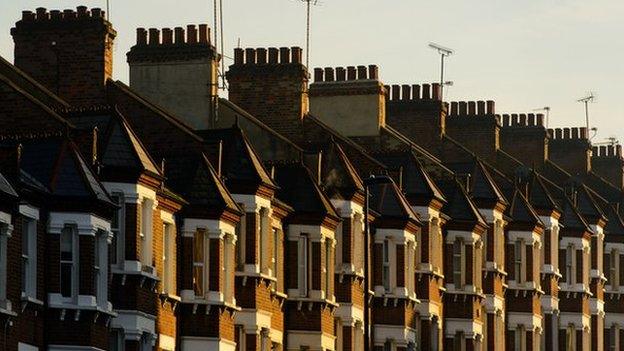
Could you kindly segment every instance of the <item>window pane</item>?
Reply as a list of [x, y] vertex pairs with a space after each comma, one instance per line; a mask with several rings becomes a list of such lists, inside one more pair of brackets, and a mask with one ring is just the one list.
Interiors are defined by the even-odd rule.
[[194, 235], [193, 248], [194, 262], [199, 263], [203, 263], [204, 261], [204, 235], [203, 231], [197, 230]]
[[194, 266], [193, 269], [193, 288], [196, 296], [202, 296], [204, 295], [204, 291], [203, 286], [204, 288], [203, 275], [203, 266]]
[[72, 297], [72, 287], [71, 289], [72, 281], [72, 264], [68, 263], [61, 263], [61, 295], [64, 297]]

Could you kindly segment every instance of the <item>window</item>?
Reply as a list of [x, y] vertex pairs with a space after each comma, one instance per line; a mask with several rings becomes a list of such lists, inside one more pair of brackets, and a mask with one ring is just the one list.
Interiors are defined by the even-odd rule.
[[139, 351], [152, 351], [153, 349], [152, 341], [153, 339], [152, 335], [145, 333], [143, 333], [140, 340]]
[[504, 271], [505, 262], [504, 257], [504, 240], [505, 242], [504, 233], [504, 222], [500, 219], [495, 221], [494, 234], [494, 242], [495, 258], [497, 266]]
[[235, 328], [236, 346], [235, 350], [238, 351], [245, 351], [246, 349], [245, 341], [246, 337], [243, 325], [236, 325]]
[[113, 234], [111, 245], [111, 263], [117, 264], [122, 266], [125, 258], [125, 237], [124, 233], [125, 213], [123, 193], [113, 193], [111, 197], [113, 203], [119, 206], [119, 208], [113, 216], [111, 223], [111, 230]]
[[207, 271], [205, 268], [205, 260], [207, 249], [205, 234], [205, 232], [202, 228], [195, 231], [193, 239], [193, 287], [196, 298], [201, 298], [205, 297], [205, 284], [207, 281]]
[[37, 272], [37, 222], [35, 219], [26, 217], [22, 219], [22, 295], [27, 297], [36, 298]]
[[453, 350], [456, 351], [466, 351], [466, 344], [465, 335], [463, 331], [457, 331], [454, 336], [453, 344], [454, 344]]
[[525, 282], [526, 278], [526, 272], [525, 261], [526, 263], [525, 253], [526, 253], [524, 240], [520, 239], [516, 239], [514, 246], [514, 269], [515, 279], [516, 283], [521, 284]]
[[153, 267], [152, 254], [152, 228], [153, 206], [153, 201], [149, 199], [144, 199], [141, 204], [140, 207], [141, 218], [140, 222], [141, 230], [140, 234], [141, 242], [141, 262], [143, 266]]
[[619, 343], [619, 338], [620, 328], [618, 324], [613, 324], [609, 330], [609, 347], [608, 351], [617, 351], [620, 349], [619, 347], [620, 341]]
[[332, 286], [333, 285], [332, 262], [331, 258], [332, 254], [332, 240], [327, 238], [326, 237], [325, 244], [325, 261], [324, 265], [325, 283], [325, 299], [331, 300], [333, 295], [333, 291]]
[[390, 283], [390, 271], [391, 269], [389, 253], [390, 253], [390, 245], [389, 240], [383, 240], [383, 254], [382, 252], [383, 260], [383, 265], [382, 276], [383, 286], [386, 292], [389, 293], [391, 288]]
[[273, 228], [272, 232], [273, 234], [272, 262], [272, 268], [273, 274], [276, 279], [273, 283], [273, 289], [280, 291], [284, 290], [283, 289], [281, 282], [283, 279], [279, 274], [280, 272], [279, 267], [280, 263], [279, 258], [281, 242], [280, 233], [279, 229]]
[[174, 278], [175, 256], [174, 251], [175, 243], [174, 228], [173, 224], [164, 222], [163, 225], [163, 257], [162, 255], [163, 268], [162, 287], [163, 293], [173, 294], [175, 293], [174, 284]]
[[439, 335], [440, 335], [439, 330], [440, 326], [438, 317], [434, 316], [432, 319], [432, 323], [430, 341], [431, 351], [438, 351], [439, 349], [439, 342], [440, 344]]
[[428, 239], [429, 245], [428, 259], [426, 261], [430, 263], [433, 267], [433, 271], [441, 273], [442, 259], [440, 253], [441, 233], [440, 234], [439, 219], [434, 217], [430, 222], [429, 227]]
[[575, 258], [574, 255], [575, 255], [575, 251], [573, 246], [568, 246], [566, 250], [565, 267], [565, 279], [566, 283], [571, 284], [574, 282], [575, 275], [573, 262]]
[[[245, 247], [246, 241], [246, 216], [247, 215], [243, 214], [238, 222], [236, 226], [235, 233], [237, 237], [237, 242], [236, 255], [235, 257], [237, 270], [244, 271], [245, 263]], [[244, 214], [245, 209], [245, 205], [242, 203], [238, 203], [239, 206], [243, 211]]]
[[462, 238], [457, 238], [454, 243], [453, 248], [453, 282], [456, 289], [460, 289], [464, 287], [465, 283], [465, 247], [464, 242]]
[[354, 215], [353, 222], [353, 243], [354, 251], [353, 258], [355, 273], [363, 275], [364, 273], [364, 256], [365, 252], [364, 243], [363, 220], [363, 215], [358, 213]]
[[8, 243], [8, 238], [11, 234], [8, 223], [0, 223], [0, 309], [11, 310], [10, 302], [7, 299], [7, 257], [8, 251], [7, 247]]
[[571, 324], [567, 326], [566, 335], [566, 351], [576, 351], [576, 333], [575, 326]]
[[394, 347], [392, 340], [386, 340], [386, 342], [384, 344], [384, 351], [394, 351]]
[[121, 329], [113, 329], [110, 331], [109, 338], [109, 350], [112, 351], [124, 351], [125, 347], [123, 330]]
[[609, 271], [607, 272], [608, 276], [608, 282], [611, 286], [611, 290], [619, 290], [619, 276], [618, 272], [619, 268], [619, 264], [618, 260], [619, 256], [618, 250], [614, 249], [607, 255], [609, 262]]
[[524, 325], [521, 325], [516, 327], [515, 333], [515, 343], [514, 341], [515, 346], [514, 350], [519, 351], [526, 351], [526, 330]]
[[270, 270], [268, 246], [269, 240], [269, 209], [262, 207], [259, 212], [260, 219], [259, 226], [259, 256], [260, 272], [265, 274], [270, 275]]
[[234, 246], [234, 236], [231, 234], [225, 234], [224, 245], [223, 266], [224, 282], [224, 286], [223, 291], [225, 302], [232, 303], [234, 302], [234, 292], [233, 294], [234, 285], [233, 287], [234, 267], [233, 254], [235, 249]]
[[298, 285], [299, 295], [302, 297], [306, 297], [308, 292], [309, 270], [309, 264], [308, 260], [309, 256], [309, 244], [307, 235], [303, 235], [299, 237], [298, 248]]
[[66, 298], [76, 299], [78, 294], [78, 237], [75, 226], [65, 226], [61, 232], [60, 243], [60, 287], [61, 295]]
[[416, 248], [415, 250], [416, 243], [409, 241], [405, 247], [406, 252], [407, 266], [406, 272], [407, 276], [406, 283], [407, 292], [410, 297], [415, 297], [415, 264], [416, 266], [415, 258], [415, 254]]
[[618, 286], [623, 286], [624, 284], [624, 258], [621, 256], [623, 255], [618, 255], [618, 264], [617, 266], [618, 270], [618, 274], [617, 274], [619, 282]]
[[334, 334], [336, 337], [334, 343], [334, 349], [338, 351], [342, 351], [343, 349], [343, 329], [342, 322], [340, 318], [335, 318], [334, 321]]
[[94, 239], [95, 243], [94, 254], [94, 263], [93, 267], [94, 271], [94, 288], [97, 304], [102, 307], [106, 307], [108, 300], [108, 259], [107, 255], [108, 251], [108, 234], [104, 231], [98, 231]]

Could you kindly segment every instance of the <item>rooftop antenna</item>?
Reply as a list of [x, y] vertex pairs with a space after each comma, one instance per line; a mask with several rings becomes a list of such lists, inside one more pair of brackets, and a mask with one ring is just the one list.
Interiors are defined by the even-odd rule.
[[446, 85], [444, 79], [444, 68], [445, 58], [451, 55], [455, 52], [452, 49], [445, 47], [435, 43], [429, 43], [429, 47], [436, 50], [441, 56], [441, 65], [440, 88], [440, 97], [441, 101], [444, 101], [444, 86]]
[[306, 19], [306, 67], [309, 67], [309, 61], [310, 41], [310, 36], [311, 24], [310, 25], [311, 18], [311, 6], [315, 4], [315, 6], [319, 4], [319, 0], [301, 0], [301, 1], [306, 3], [306, 8], [307, 12]]
[[[586, 126], [588, 131], [590, 130], [589, 114], [588, 105], [589, 103], [593, 103], [595, 100], [595, 96], [593, 92], [589, 92], [587, 96], [584, 97], [577, 100], [577, 102], [579, 102], [584, 103], [585, 111]], [[595, 129], [590, 129], [593, 130]]]
[[110, 22], [110, 0], [106, 0], [106, 20]]
[[549, 115], [551, 108], [552, 107], [546, 106], [544, 107], [535, 109], [532, 111], [544, 111], [546, 116], [545, 125], [546, 128], [548, 128], [549, 122]]

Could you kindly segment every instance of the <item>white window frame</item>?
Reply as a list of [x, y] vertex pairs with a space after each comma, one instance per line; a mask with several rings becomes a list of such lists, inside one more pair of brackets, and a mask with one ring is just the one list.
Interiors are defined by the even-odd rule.
[[108, 251], [109, 235], [106, 231], [98, 230], [94, 238], [94, 279], [96, 303], [101, 307], [106, 308], [108, 301], [108, 269], [109, 265], [108, 260]]
[[8, 299], [7, 294], [7, 283], [8, 269], [7, 265], [8, 245], [8, 239], [11, 237], [12, 233], [11, 216], [3, 212], [0, 212], [0, 310], [11, 311], [12, 309], [11, 303]]
[[113, 227], [113, 222], [111, 222], [111, 231], [113, 234], [115, 243], [114, 247], [115, 253], [115, 261], [110, 263], [120, 266], [118, 267], [123, 267], [125, 259], [125, 200], [123, 192], [113, 192], [111, 195], [112, 198], [116, 198], [119, 209], [115, 211], [114, 215], [117, 221], [117, 227]]
[[270, 208], [265, 207], [261, 207], [258, 212], [259, 224], [258, 222], [259, 234], [259, 258], [260, 272], [269, 276], [273, 276], [271, 267], [270, 263], [271, 263], [269, 251], [270, 246], [266, 244], [269, 242], [270, 222], [271, 213]]
[[140, 204], [140, 235], [139, 233], [141, 244], [141, 259], [140, 261], [143, 267], [153, 267], [153, 222], [154, 200], [146, 198], [143, 198]]
[[283, 291], [282, 281], [283, 281], [279, 275], [280, 269], [279, 271], [279, 266], [281, 262], [279, 261], [280, 245], [281, 247], [280, 231], [278, 228], [272, 227], [273, 242], [272, 255], [272, 269], [275, 280], [273, 283], [273, 288], [278, 291]]
[[236, 240], [235, 235], [231, 234], [225, 234], [223, 242], [223, 269], [222, 269], [224, 276], [223, 282], [224, 282], [223, 292], [224, 300], [227, 303], [234, 304], [234, 284], [233, 280], [234, 276], [234, 264], [234, 257], [231, 256], [234, 254]]
[[526, 351], [526, 327], [523, 325], [518, 325], [515, 330], [514, 333], [514, 343], [515, 347], [514, 350], [517, 351]]
[[390, 293], [392, 290], [392, 274], [391, 257], [390, 259], [391, 251], [391, 242], [387, 237], [382, 244], [382, 285], [384, 288], [386, 293]]
[[125, 349], [125, 343], [124, 330], [120, 328], [114, 328], [110, 330], [109, 339], [109, 347], [111, 351], [124, 351]]
[[[466, 284], [466, 244], [463, 238], [457, 237], [453, 243], [453, 262], [452, 260], [453, 265], [452, 269], [453, 279], [453, 284], [456, 289], [463, 289]], [[459, 267], [456, 265], [459, 264]]]
[[569, 324], [566, 329], [566, 344], [565, 349], [568, 351], [576, 351], [576, 332], [577, 332], [574, 325], [573, 324]]
[[415, 298], [416, 294], [415, 279], [415, 268], [418, 263], [415, 261], [417, 246], [417, 242], [408, 241], [405, 246], [407, 267], [406, 272], [407, 276], [405, 281], [407, 286], [406, 287], [409, 297]]
[[619, 289], [619, 265], [620, 255], [618, 250], [614, 248], [611, 250], [610, 255], [609, 265], [608, 282], [610, 282], [611, 290], [616, 291]]
[[526, 280], [526, 245], [524, 240], [519, 238], [519, 239], [515, 240], [514, 245], [514, 278], [517, 284], [525, 284]]
[[609, 330], [609, 349], [606, 351], [618, 351], [620, 346], [620, 325], [618, 324], [612, 324]]
[[575, 267], [576, 253], [575, 247], [569, 244], [566, 248], [566, 258], [565, 262], [566, 266], [566, 283], [569, 285], [574, 284], [576, 280], [576, 271]]
[[245, 211], [245, 203], [238, 203], [239, 207], [244, 211], [235, 229], [235, 233], [237, 238], [236, 256], [236, 269], [239, 271], [245, 271], [246, 257], [246, 235], [247, 237], [246, 218], [247, 214]]
[[[193, 239], [193, 268], [192, 272], [193, 282], [193, 291], [196, 299], [202, 300], [208, 298], [209, 286], [209, 265], [208, 263], [210, 255], [208, 234], [206, 229], [202, 228], [197, 228], [194, 233]], [[195, 272], [197, 267], [201, 267], [201, 271], [202, 283], [200, 287], [201, 291], [198, 292], [195, 288]], [[196, 260], [196, 240], [202, 240], [202, 256], [200, 261]]]
[[162, 261], [163, 265], [162, 288], [162, 293], [171, 295], [175, 295], [174, 277], [175, 275], [175, 225], [171, 222], [167, 221], [163, 221], [163, 240]]
[[[27, 298], [36, 299], [37, 293], [37, 234], [38, 216], [35, 218], [22, 214], [22, 250], [21, 254], [22, 264], [21, 266], [23, 275], [22, 276], [22, 297]], [[25, 249], [28, 252], [24, 252]]]
[[331, 300], [333, 296], [333, 288], [332, 290], [333, 282], [333, 276], [331, 268], [331, 255], [333, 243], [331, 239], [325, 239], [324, 252], [325, 250], [325, 260], [323, 270], [325, 282], [325, 299]]
[[298, 243], [298, 275], [297, 273], [298, 283], [297, 287], [298, 289], [300, 297], [307, 297], [309, 293], [310, 287], [310, 254], [311, 248], [309, 235], [302, 233], [299, 238]]
[[[80, 264], [79, 259], [79, 246], [80, 248], [79, 239], [79, 235], [77, 226], [72, 224], [66, 224], [61, 231], [59, 238], [60, 247], [59, 248], [60, 256], [59, 267], [60, 269], [59, 273], [60, 289], [59, 293], [62, 298], [62, 301], [68, 303], [77, 303], [79, 291]], [[70, 230], [71, 242], [71, 252], [72, 256], [71, 261], [62, 259], [63, 231]], [[63, 296], [63, 287], [62, 268], [64, 264], [69, 264], [71, 267], [70, 296]]]
[[364, 256], [365, 252], [364, 245], [364, 231], [363, 214], [359, 213], [355, 213], [353, 217], [353, 226], [352, 230], [353, 234], [352, 241], [353, 239], [353, 260], [355, 273], [361, 276], [365, 275], [364, 274]]

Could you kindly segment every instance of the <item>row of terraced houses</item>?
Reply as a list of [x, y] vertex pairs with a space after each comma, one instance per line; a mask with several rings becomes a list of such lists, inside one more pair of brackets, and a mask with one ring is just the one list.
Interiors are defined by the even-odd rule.
[[308, 71], [300, 47], [234, 49], [234, 60], [227, 70], [228, 99], [218, 97], [220, 55], [212, 44], [207, 25], [159, 29], [137, 29], [136, 43], [126, 55], [130, 70], [130, 85], [112, 79], [115, 31], [102, 10], [81, 6], [75, 10], [25, 11], [11, 30], [15, 45], [14, 64], [0, 58], [0, 349], [8, 351], [287, 350], [357, 351], [458, 350], [624, 350], [624, 159], [619, 145], [592, 146], [586, 128], [545, 129], [543, 114], [497, 114], [494, 101], [443, 102], [439, 84], [384, 85], [377, 65], [319, 68]]

